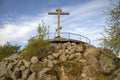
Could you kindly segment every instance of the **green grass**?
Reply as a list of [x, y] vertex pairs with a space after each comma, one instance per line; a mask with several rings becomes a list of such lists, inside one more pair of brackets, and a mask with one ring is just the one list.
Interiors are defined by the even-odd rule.
[[105, 75], [103, 75], [99, 77], [98, 80], [107, 80], [107, 76]]
[[20, 55], [20, 59], [24, 59], [29, 60], [32, 56], [36, 56], [41, 59], [46, 56], [47, 56], [46, 50], [49, 46], [49, 42], [46, 40], [37, 39], [28, 44], [21, 54]]
[[15, 45], [11, 45], [8, 41], [5, 45], [0, 45], [0, 61], [4, 59], [4, 58], [9, 56], [15, 53], [18, 53], [19, 51], [20, 46]]

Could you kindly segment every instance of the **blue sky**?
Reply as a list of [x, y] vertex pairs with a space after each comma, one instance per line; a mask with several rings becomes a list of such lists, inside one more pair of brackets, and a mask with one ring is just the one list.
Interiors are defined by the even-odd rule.
[[[99, 46], [99, 41], [96, 40], [101, 37], [101, 34], [99, 33], [103, 32], [103, 26], [105, 26], [105, 22], [107, 17], [105, 12], [109, 9], [110, 9], [111, 6], [108, 0], [0, 0], [0, 44], [5, 44], [6, 42], [7, 41], [13, 43], [11, 44], [15, 44], [22, 45], [22, 46], [26, 45], [29, 38], [36, 35], [37, 33], [37, 27], [40, 22], [41, 24], [41, 22], [43, 19], [47, 26], [50, 26], [50, 32], [54, 32], [57, 26], [57, 16], [52, 16], [48, 15], [48, 12], [55, 11], [56, 11], [56, 8], [60, 8], [64, 11], [66, 12], [70, 12], [70, 15], [62, 16], [61, 17], [61, 25], [63, 29], [60, 31], [65, 32], [71, 32], [82, 35], [87, 37], [91, 40], [91, 44], [95, 46]], [[114, 2], [118, 2], [118, 0], [113, 0]]]

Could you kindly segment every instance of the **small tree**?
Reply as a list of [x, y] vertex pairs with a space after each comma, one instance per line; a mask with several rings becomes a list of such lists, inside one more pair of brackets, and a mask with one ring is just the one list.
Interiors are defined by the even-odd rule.
[[49, 42], [48, 41], [44, 39], [47, 34], [48, 34], [48, 31], [47, 26], [46, 28], [44, 21], [43, 23], [43, 20], [41, 24], [43, 25], [41, 25], [39, 24], [37, 31], [38, 31], [38, 35], [34, 37], [33, 37], [30, 39], [28, 44], [21, 54], [21, 58], [25, 59], [29, 59], [33, 56], [37, 56], [41, 58], [41, 57], [43, 54], [43, 52], [45, 49], [49, 44]]
[[119, 55], [120, 51], [120, 1], [117, 6], [116, 4], [115, 7], [109, 11], [110, 18], [108, 20], [108, 25], [110, 26], [106, 27], [105, 28], [104, 30], [107, 35], [105, 35], [103, 34], [102, 42], [104, 43], [102, 43], [104, 47], [110, 49], [115, 52], [116, 55]]
[[43, 25], [41, 25], [39, 24], [37, 31], [38, 29], [38, 37], [42, 39], [44, 39], [44, 38], [48, 33], [49, 31], [46, 26], [44, 22], [43, 23], [43, 19], [41, 24]]

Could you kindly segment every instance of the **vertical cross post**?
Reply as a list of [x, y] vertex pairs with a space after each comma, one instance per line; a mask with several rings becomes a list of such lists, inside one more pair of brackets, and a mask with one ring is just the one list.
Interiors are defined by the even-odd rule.
[[55, 10], [57, 11], [55, 12], [48, 12], [49, 15], [58, 15], [58, 25], [57, 32], [59, 38], [60, 36], [60, 28], [61, 30], [60, 23], [60, 15], [69, 15], [69, 13], [67, 12], [61, 12], [63, 11], [59, 8]]

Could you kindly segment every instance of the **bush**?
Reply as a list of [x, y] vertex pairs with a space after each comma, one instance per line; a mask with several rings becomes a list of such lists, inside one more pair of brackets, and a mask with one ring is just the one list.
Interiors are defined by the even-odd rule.
[[46, 55], [45, 52], [46, 48], [48, 47], [49, 43], [48, 41], [44, 39], [45, 37], [48, 33], [49, 32], [46, 27], [44, 22], [42, 20], [42, 25], [39, 25], [38, 28], [38, 35], [34, 37], [33, 37], [30, 39], [28, 44], [21, 54], [20, 57], [22, 59], [24, 59], [29, 60], [32, 56], [36, 56], [40, 58], [41, 58]]
[[7, 57], [14, 53], [18, 53], [20, 48], [20, 46], [15, 45], [11, 45], [8, 41], [5, 45], [1, 46], [0, 47], [0, 61], [4, 59], [3, 58]]
[[40, 58], [42, 58], [43, 54], [45, 54], [45, 52], [44, 52], [47, 47], [48, 47], [49, 43], [47, 40], [37, 39], [35, 39], [35, 40], [29, 43], [23, 51], [20, 56], [21, 59], [24, 59], [29, 60], [32, 56], [36, 56]]

